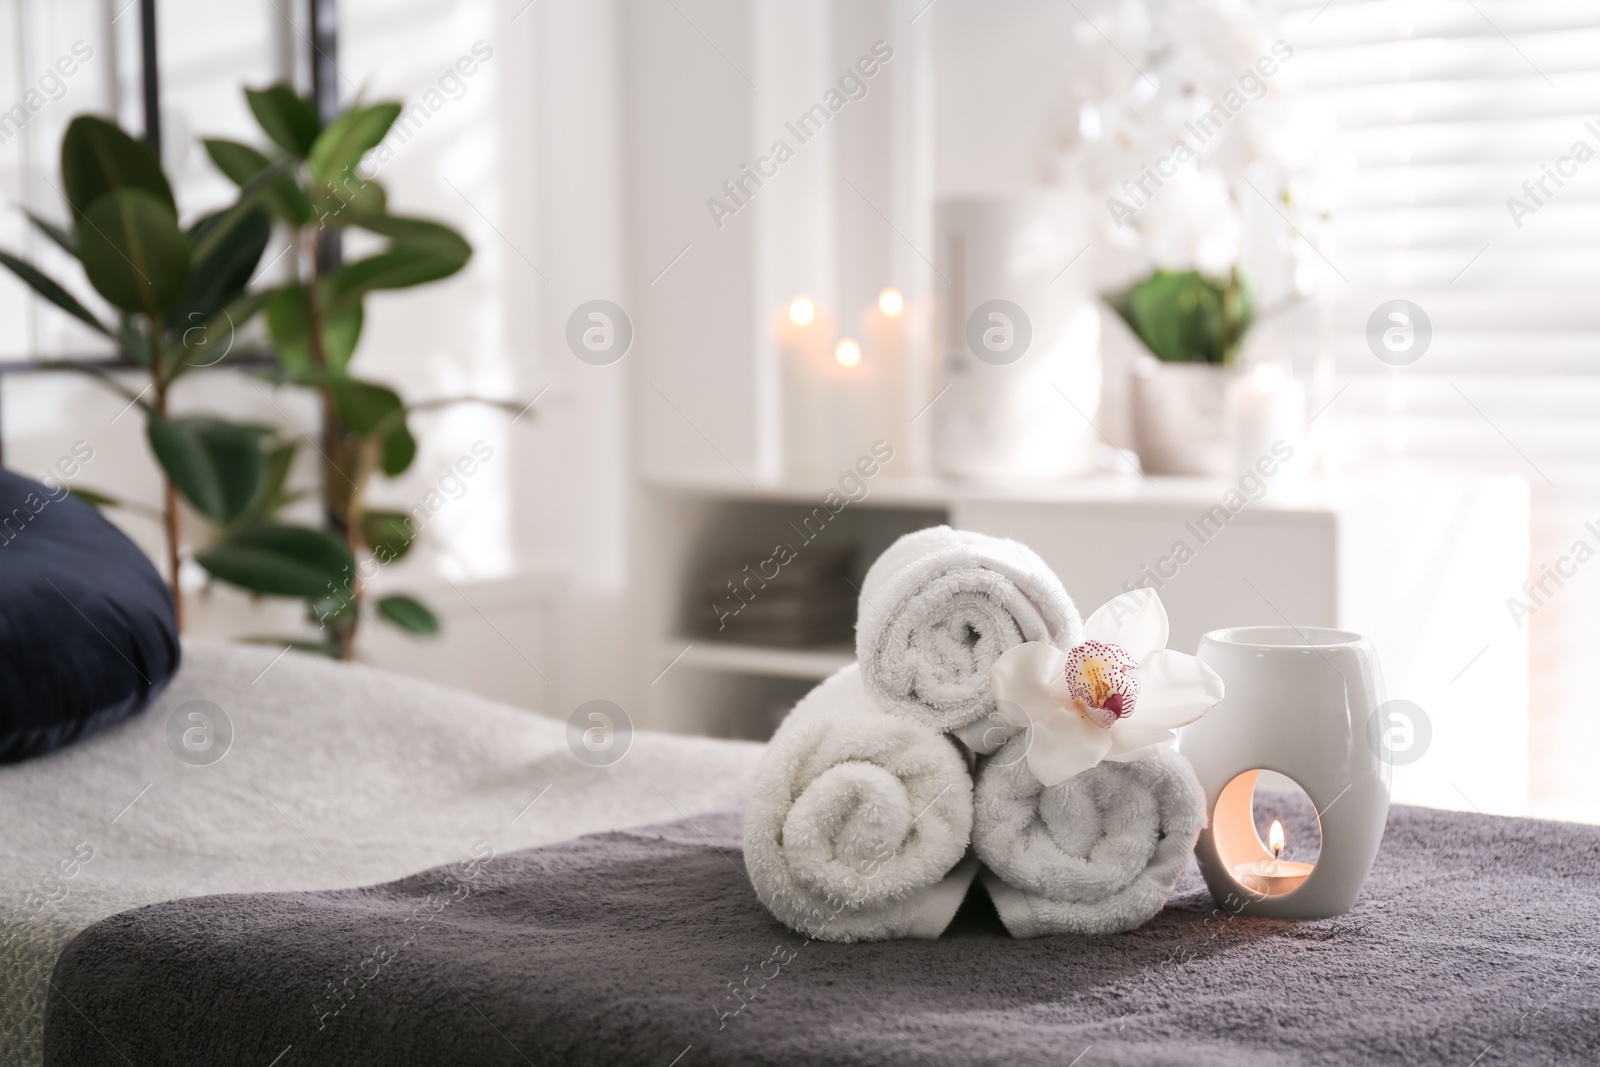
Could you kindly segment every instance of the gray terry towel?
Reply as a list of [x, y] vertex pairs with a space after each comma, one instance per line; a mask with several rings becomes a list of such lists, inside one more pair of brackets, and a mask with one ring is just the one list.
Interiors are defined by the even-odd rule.
[[860, 944], [809, 943], [767, 915], [743, 877], [738, 812], [501, 855], [481, 864], [475, 878], [456, 866], [378, 887], [331, 892], [218, 896], [168, 902], [110, 917], [79, 935], [58, 960], [47, 1013], [46, 1063], [79, 1067], [188, 1064], [309, 1065], [746, 1064], [1030, 1065], [1105, 1064], [1223, 1067], [1356, 1065], [1589, 1064], [1600, 1062], [1600, 890], [1600, 828], [1396, 806], [1370, 881], [1349, 915], [1300, 924], [1231, 916], [1214, 905], [1191, 870], [1164, 912], [1131, 934], [1011, 939], [976, 891], [943, 938]]

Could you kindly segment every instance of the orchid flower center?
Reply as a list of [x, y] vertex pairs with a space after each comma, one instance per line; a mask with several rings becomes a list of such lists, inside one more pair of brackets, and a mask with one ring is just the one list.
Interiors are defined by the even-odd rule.
[[1133, 712], [1139, 694], [1138, 663], [1126, 649], [1114, 644], [1090, 640], [1068, 650], [1065, 674], [1070, 693], [1095, 725], [1108, 728]]

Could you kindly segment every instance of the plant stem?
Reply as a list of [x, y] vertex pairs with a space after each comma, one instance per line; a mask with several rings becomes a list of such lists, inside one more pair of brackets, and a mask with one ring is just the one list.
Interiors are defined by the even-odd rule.
[[174, 599], [177, 628], [180, 635], [185, 632], [186, 624], [185, 602], [180, 583], [181, 564], [179, 543], [180, 531], [178, 494], [170, 479], [163, 477], [164, 493], [163, 517], [168, 549], [168, 564], [172, 594]]
[[[359, 567], [359, 556], [362, 548], [361, 519], [363, 507], [361, 486], [366, 483], [361, 460], [349, 447], [347, 430], [339, 420], [331, 396], [324, 390], [319, 390], [322, 413], [322, 431], [324, 456], [323, 503], [329, 524], [344, 534], [353, 559]], [[319, 231], [311, 226], [302, 230], [303, 258], [309, 266], [307, 288], [307, 332], [308, 354], [311, 365], [318, 370], [327, 370], [327, 356], [323, 333], [324, 321], [318, 293], [322, 265]], [[351, 573], [349, 591], [355, 605], [348, 625], [336, 631], [341, 660], [354, 660], [356, 636], [360, 623], [364, 592], [359, 573]], [[347, 494], [341, 482], [350, 487]]]
[[[185, 630], [185, 604], [180, 582], [181, 564], [180, 538], [181, 532], [178, 493], [163, 465], [157, 464], [161, 471], [163, 490], [162, 518], [167, 551], [168, 570], [178, 632], [182, 634]], [[151, 376], [155, 394], [155, 409], [159, 418], [166, 421], [168, 414], [168, 383], [161, 376], [159, 341], [152, 340]]]

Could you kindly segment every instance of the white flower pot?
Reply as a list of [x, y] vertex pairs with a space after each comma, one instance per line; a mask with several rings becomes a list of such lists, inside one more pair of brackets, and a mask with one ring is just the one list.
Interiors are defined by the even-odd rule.
[[1131, 393], [1135, 445], [1144, 471], [1148, 474], [1229, 477], [1237, 475], [1237, 382], [1246, 374], [1241, 367], [1196, 363], [1172, 363], [1141, 355], [1135, 363]]

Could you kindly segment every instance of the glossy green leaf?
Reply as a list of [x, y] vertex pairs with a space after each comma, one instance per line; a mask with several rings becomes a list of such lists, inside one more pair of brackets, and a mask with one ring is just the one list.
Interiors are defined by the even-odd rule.
[[293, 284], [271, 291], [265, 304], [264, 311], [269, 336], [280, 364], [293, 372], [311, 367], [307, 336], [309, 327], [309, 310], [307, 302], [307, 291], [304, 286]]
[[354, 572], [354, 562], [345, 543], [328, 530], [273, 523], [258, 523], [242, 527], [195, 556], [197, 560], [213, 577], [256, 593], [317, 600], [346, 590]]
[[[258, 266], [271, 235], [271, 219], [265, 210], [257, 210], [247, 214], [221, 241], [212, 245], [209, 255], [195, 261], [184, 289], [167, 315], [166, 328], [187, 331], [202, 325], [227, 304], [238, 299]], [[221, 221], [222, 212], [203, 217], [186, 236], [192, 246], [201, 244], [210, 229]]]
[[330, 306], [338, 308], [372, 291], [413, 287], [453, 275], [464, 266], [465, 260], [440, 254], [429, 249], [406, 246], [393, 246], [387, 251], [346, 265], [329, 279]]
[[269, 206], [274, 186], [288, 173], [292, 164], [284, 161], [272, 165], [252, 178], [242, 187], [235, 203], [217, 214], [213, 223], [207, 227], [193, 247], [194, 259], [202, 260], [213, 254], [218, 245], [230, 239], [236, 228], [245, 225], [252, 214], [262, 207]]
[[[305, 286], [289, 285], [271, 292], [267, 305], [267, 325], [275, 352], [285, 370], [298, 372], [312, 369], [308, 335], [309, 310]], [[363, 309], [359, 303], [351, 303], [325, 316], [323, 323], [323, 352], [327, 369], [335, 374], [343, 374], [359, 340], [364, 320]]]
[[253, 497], [232, 522], [233, 527], [240, 527], [273, 521], [278, 512], [299, 498], [302, 494], [286, 489], [286, 482], [293, 465], [297, 450], [296, 443], [288, 442], [269, 448], [265, 455], [261, 477]]
[[389, 595], [378, 600], [377, 607], [380, 616], [407, 632], [421, 636], [436, 636], [441, 630], [440, 622], [433, 612], [414, 598], [403, 595]]
[[[203, 143], [214, 164], [238, 186], [245, 187], [273, 164], [266, 156], [251, 146], [223, 139], [206, 139]], [[263, 199], [281, 219], [291, 226], [300, 227], [312, 220], [313, 214], [311, 201], [291, 176], [286, 174], [274, 181]]]
[[144, 189], [122, 189], [101, 196], [78, 220], [77, 233], [80, 258], [93, 287], [112, 304], [128, 312], [141, 311], [157, 319], [178, 300], [190, 270], [190, 247], [170, 208]]
[[403, 412], [403, 403], [395, 391], [385, 386], [357, 379], [329, 380], [325, 384], [334, 401], [336, 411], [342, 423], [353, 432], [364, 436], [372, 433], [382, 425], [391, 422]]
[[386, 564], [404, 557], [415, 543], [417, 532], [408, 512], [368, 511], [364, 514], [362, 524], [363, 540], [373, 551], [380, 563]]
[[321, 125], [314, 103], [310, 100], [299, 96], [286, 84], [280, 83], [263, 90], [246, 89], [245, 94], [250, 108], [260, 126], [271, 140], [295, 158], [305, 159], [321, 133]]
[[71, 496], [98, 509], [106, 507], [115, 507], [121, 504], [120, 499], [89, 489], [75, 486], [68, 489]]
[[403, 420], [396, 428], [385, 435], [383, 442], [380, 463], [381, 468], [386, 475], [395, 477], [407, 470], [414, 461], [418, 445]]
[[387, 209], [386, 191], [378, 182], [361, 178], [351, 168], [334, 181], [325, 183], [314, 183], [312, 187], [314, 215], [319, 226], [341, 228], [353, 224], [354, 219], [367, 215], [383, 215]]
[[217, 168], [237, 186], [243, 186], [263, 170], [270, 166], [270, 160], [256, 148], [236, 141], [218, 138], [204, 138], [202, 142], [210, 159]]
[[323, 321], [323, 347], [328, 370], [336, 374], [344, 374], [360, 340], [364, 322], [364, 311], [361, 303], [355, 303], [330, 312]]
[[172, 193], [155, 154], [143, 142], [135, 140], [110, 121], [83, 114], [72, 120], [63, 138], [61, 150], [61, 170], [66, 196], [76, 218], [88, 210], [100, 197], [118, 189], [139, 189], [148, 193], [174, 213], [176, 209]]
[[175, 346], [169, 350], [174, 373], [181, 374], [189, 370], [220, 366], [251, 351], [250, 347], [238, 344], [239, 334], [265, 303], [270, 294], [266, 292], [249, 292], [238, 296], [210, 315], [203, 318], [190, 317], [191, 324], [178, 333]]
[[174, 486], [197, 511], [218, 523], [227, 523], [242, 515], [255, 498], [268, 464], [262, 443], [273, 435], [269, 428], [206, 418], [163, 419], [153, 413], [148, 419], [148, 437], [154, 453]]
[[448, 226], [429, 220], [384, 214], [380, 215], [355, 215], [350, 220], [350, 224], [393, 239], [392, 249], [397, 246], [437, 255], [443, 259], [457, 261], [463, 265], [471, 259], [472, 247], [462, 235]]
[[367, 106], [354, 106], [339, 115], [319, 135], [307, 156], [314, 180], [323, 184], [335, 183], [358, 164], [366, 153], [381, 142], [402, 110], [398, 103], [389, 102]]
[[32, 224], [66, 252], [76, 258], [77, 252], [76, 236], [73, 232], [47, 220], [24, 208], [24, 213]]
[[41, 295], [94, 330], [107, 336], [113, 336], [110, 330], [105, 326], [66, 289], [31, 265], [8, 253], [0, 252], [0, 262]]
[[1251, 288], [1240, 271], [1225, 279], [1212, 279], [1194, 271], [1170, 272], [1159, 270], [1126, 290], [1106, 296], [1106, 300], [1159, 360], [1174, 362], [1232, 363], [1254, 318]]
[[339, 419], [351, 432], [363, 437], [378, 437], [381, 443], [380, 465], [384, 473], [392, 477], [406, 470], [415, 458], [416, 444], [406, 424], [404, 406], [398, 394], [384, 386], [354, 379], [330, 379], [323, 385], [333, 400]]

